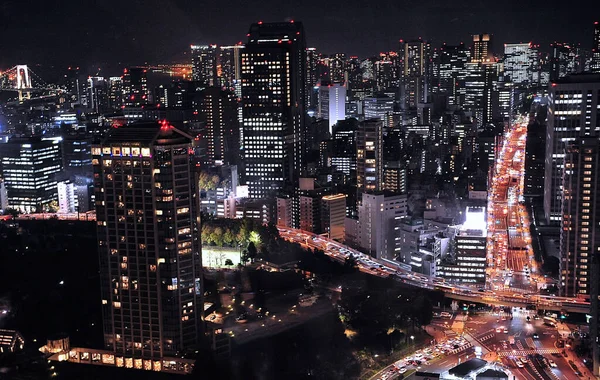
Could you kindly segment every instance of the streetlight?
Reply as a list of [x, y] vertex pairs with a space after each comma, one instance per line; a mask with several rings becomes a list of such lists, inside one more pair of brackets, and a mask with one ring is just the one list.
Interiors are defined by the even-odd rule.
[[414, 346], [414, 338], [416, 338], [412, 335], [410, 336], [411, 342]]

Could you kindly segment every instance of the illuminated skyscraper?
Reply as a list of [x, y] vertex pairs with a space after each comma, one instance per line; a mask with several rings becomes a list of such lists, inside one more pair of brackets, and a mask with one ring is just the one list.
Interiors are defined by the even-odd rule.
[[530, 85], [535, 84], [534, 77], [536, 67], [537, 51], [531, 43], [520, 43], [516, 44], [504, 44], [504, 72], [506, 76], [508, 76], [511, 82], [518, 86]]
[[239, 137], [238, 104], [237, 98], [233, 92], [214, 87], [205, 89], [201, 92], [199, 107], [199, 120], [203, 123], [204, 127], [200, 142], [201, 145], [206, 144], [205, 149], [204, 164], [209, 166], [218, 163], [232, 164], [237, 163], [239, 156]]
[[217, 45], [191, 45], [192, 65], [192, 76], [193, 80], [199, 82], [202, 87], [209, 87], [218, 85], [217, 70]]
[[430, 43], [420, 40], [401, 42], [401, 52], [403, 55], [403, 67], [404, 105], [405, 108], [416, 108], [418, 103], [424, 103], [428, 101], [430, 92], [431, 80]]
[[[356, 143], [357, 151], [357, 190], [359, 194], [369, 192], [374, 192], [382, 190], [383, 186], [383, 122], [379, 119], [369, 119], [360, 123], [358, 127]], [[359, 195], [358, 199], [361, 199]]]
[[476, 35], [473, 35], [473, 42], [471, 58], [471, 62], [487, 62], [493, 60], [492, 47], [492, 36], [489, 34], [480, 34]]
[[595, 73], [600, 73], [600, 24], [597, 20], [594, 24], [594, 33], [592, 49], [592, 56], [591, 71]]
[[[203, 299], [201, 253], [198, 231], [200, 222], [196, 204], [195, 177], [189, 154], [192, 144], [192, 137], [165, 123], [150, 122], [112, 129], [102, 143], [92, 147], [99, 252], [100, 256], [100, 277], [105, 348], [111, 351], [118, 360], [139, 360], [141, 369], [142, 359], [157, 359], [178, 355], [198, 342], [202, 334]], [[157, 371], [170, 364], [166, 361], [156, 361]]]
[[333, 134], [333, 127], [339, 120], [345, 120], [346, 88], [343, 84], [336, 83], [334, 84], [322, 84], [319, 87], [319, 100], [317, 112], [317, 118], [328, 120], [329, 124], [329, 133]]
[[123, 101], [123, 82], [122, 77], [110, 77], [108, 84], [109, 90], [108, 88], [109, 93], [108, 97], [109, 107], [114, 110], [122, 109]]
[[62, 164], [61, 145], [59, 139], [42, 139], [37, 137], [29, 138], [13, 138], [6, 143], [0, 144], [0, 159], [2, 174], [7, 192], [8, 207], [16, 209], [26, 213], [47, 211], [51, 203], [58, 200], [57, 195], [57, 183], [55, 175], [63, 170]]
[[123, 81], [123, 105], [126, 107], [142, 107], [140, 106], [150, 103], [148, 98], [149, 94], [147, 84], [147, 69], [140, 67], [133, 67], [124, 70]]
[[600, 114], [596, 107], [600, 101], [600, 74], [579, 74], [570, 75], [553, 82], [550, 87], [549, 96], [548, 115], [544, 185], [544, 212], [547, 222], [556, 225], [560, 225], [562, 218], [562, 198], [563, 190], [562, 185], [565, 151], [569, 142], [575, 141], [579, 137], [597, 137], [600, 132]]
[[243, 142], [246, 183], [249, 189], [249, 196], [253, 198], [262, 198], [272, 195], [286, 185], [296, 183], [303, 166], [305, 120], [306, 49], [304, 31], [302, 23], [292, 21], [283, 23], [256, 23], [251, 25], [248, 35], [248, 42], [242, 54], [242, 92]]
[[217, 71], [219, 79], [219, 85], [228, 89], [233, 89], [237, 96], [241, 96], [241, 51], [243, 51], [244, 47], [240, 42], [239, 44], [228, 46], [221, 46], [219, 52], [218, 69]]
[[444, 45], [438, 50], [435, 62], [435, 67], [434, 80], [436, 80], [436, 85], [431, 90], [448, 96], [448, 104], [457, 105], [464, 103], [464, 87], [460, 86], [461, 80], [463, 80], [466, 74], [465, 68], [470, 59], [471, 53], [468, 47], [464, 44], [454, 46]]
[[598, 260], [600, 241], [600, 232], [597, 226], [600, 219], [599, 195], [600, 175], [599, 142], [597, 137], [577, 139], [565, 149], [563, 182], [562, 183], [562, 224], [560, 242], [561, 263], [560, 261], [560, 287], [561, 295], [569, 297], [584, 296], [589, 296], [591, 288], [590, 279], [592, 261]]

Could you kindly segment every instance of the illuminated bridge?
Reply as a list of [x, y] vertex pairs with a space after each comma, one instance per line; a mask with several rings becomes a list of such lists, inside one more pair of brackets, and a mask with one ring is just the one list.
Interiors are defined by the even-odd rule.
[[32, 99], [32, 93], [41, 91], [42, 90], [54, 90], [55, 88], [49, 85], [29, 68], [27, 65], [17, 65], [9, 69], [0, 73], [0, 91], [14, 91], [18, 92], [19, 102], [21, 102], [26, 99]]

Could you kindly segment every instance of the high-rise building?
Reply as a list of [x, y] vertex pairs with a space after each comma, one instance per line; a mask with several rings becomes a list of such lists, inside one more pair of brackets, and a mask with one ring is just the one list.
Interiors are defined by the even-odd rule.
[[498, 80], [498, 74], [501, 66], [495, 62], [471, 62], [466, 64], [464, 83], [465, 96], [464, 105], [465, 110], [471, 111], [476, 120], [478, 128], [488, 123], [491, 122], [498, 104], [497, 93], [495, 84]]
[[565, 148], [562, 190], [562, 225], [560, 239], [560, 291], [562, 296], [572, 297], [581, 296], [590, 296], [591, 284], [591, 269], [592, 261], [598, 260], [600, 241], [600, 232], [597, 226], [600, 220], [600, 198], [597, 194], [600, 190], [600, 144], [597, 137], [590, 138], [579, 138]]
[[357, 156], [357, 189], [358, 193], [372, 192], [381, 191], [383, 184], [383, 124], [381, 120], [375, 119], [370, 119], [359, 123], [356, 140]]
[[53, 201], [57, 201], [57, 184], [56, 175], [63, 170], [62, 164], [61, 145], [59, 139], [43, 139], [39, 137], [32, 137], [28, 138], [12, 138], [6, 143], [0, 145], [0, 162], [7, 194], [8, 207], [13, 208], [25, 213], [48, 211]]
[[504, 74], [508, 77], [511, 82], [517, 86], [524, 86], [534, 84], [536, 63], [537, 57], [537, 51], [531, 43], [517, 43], [513, 44], [504, 44]]
[[346, 97], [346, 85], [337, 83], [331, 84], [322, 83], [319, 87], [319, 100], [317, 112], [317, 118], [328, 120], [330, 135], [333, 131], [333, 127], [339, 120], [345, 120], [346, 114], [345, 115]]
[[331, 55], [326, 59], [328, 64], [329, 76], [330, 81], [336, 83], [344, 83], [346, 74], [347, 66], [347, 61], [345, 53], [336, 53]]
[[105, 112], [109, 110], [109, 89], [108, 84], [104, 77], [100, 77], [88, 77], [87, 82], [86, 94], [87, 96], [87, 107], [97, 113], [101, 113]]
[[595, 73], [600, 73], [600, 24], [597, 20], [594, 24], [594, 33], [592, 49], [592, 61], [590, 67], [591, 71]]
[[545, 170], [546, 126], [536, 123], [531, 123], [528, 125], [525, 152], [525, 167], [524, 190], [524, 195], [540, 197], [544, 195], [544, 176]]
[[217, 45], [191, 45], [192, 67], [192, 79], [197, 82], [203, 87], [210, 87], [219, 85], [217, 71], [218, 49]]
[[224, 164], [222, 163], [232, 164], [238, 161], [240, 148], [239, 143], [239, 124], [237, 112], [238, 104], [237, 98], [233, 92], [215, 87], [211, 87], [203, 90], [200, 94], [199, 111], [198, 119], [203, 123], [203, 132], [200, 140], [200, 144], [206, 144], [203, 164], [211, 166], [217, 163]]
[[256, 23], [251, 25], [248, 35], [248, 42], [242, 56], [243, 147], [244, 151], [245, 179], [251, 198], [263, 198], [281, 189], [287, 184], [295, 184], [303, 167], [305, 119], [306, 50], [303, 23], [290, 21], [285, 23]]
[[394, 99], [387, 96], [383, 94], [378, 94], [377, 96], [365, 97], [363, 102], [364, 106], [364, 114], [365, 120], [370, 119], [379, 119], [383, 121], [386, 126], [392, 126], [392, 114], [394, 110]]
[[217, 69], [217, 73], [219, 78], [219, 85], [235, 92], [238, 97], [241, 96], [241, 52], [244, 48], [243, 44], [239, 43], [239, 44], [228, 46], [221, 46], [219, 50], [219, 57]]
[[473, 35], [473, 41], [471, 58], [471, 62], [480, 62], [478, 63], [493, 61], [492, 44], [492, 36], [489, 34], [479, 34], [477, 35]]
[[553, 81], [570, 74], [577, 73], [584, 71], [584, 61], [582, 63], [583, 53], [580, 47], [576, 44], [564, 43], [552, 43], [551, 46], [550, 63], [549, 61], [550, 69], [550, 80]]
[[318, 96], [315, 90], [319, 82], [318, 68], [320, 59], [320, 54], [316, 50], [316, 48], [306, 48], [306, 84], [305, 88], [306, 104], [307, 110], [313, 110], [317, 107], [318, 103]]
[[149, 94], [147, 84], [147, 69], [140, 67], [132, 67], [124, 70], [123, 81], [123, 105], [126, 107], [140, 107], [149, 103]]
[[[142, 369], [163, 370], [170, 363], [156, 359], [175, 356], [197, 343], [202, 335], [203, 298], [201, 248], [197, 231], [200, 226], [194, 170], [189, 154], [193, 141], [192, 137], [166, 123], [149, 122], [112, 129], [102, 143], [92, 147], [98, 240], [100, 259], [100, 276], [105, 349], [121, 360], [139, 362]], [[156, 360], [156, 364], [142, 365], [142, 359]], [[175, 369], [183, 360], [173, 358]]]
[[453, 105], [458, 105], [463, 103], [464, 99], [464, 88], [460, 88], [459, 82], [465, 78], [465, 69], [466, 65], [470, 60], [471, 52], [465, 44], [462, 44], [454, 46], [444, 45], [440, 48], [435, 61], [435, 72], [433, 76], [437, 83], [431, 90], [448, 96], [448, 104]]
[[402, 78], [404, 89], [404, 108], [416, 108], [418, 103], [428, 103], [429, 95], [431, 91], [431, 64], [430, 43], [420, 40], [412, 41], [403, 41], [401, 44], [401, 53], [403, 53], [403, 67]]
[[122, 77], [109, 77], [108, 86], [109, 95], [108, 96], [108, 102], [110, 109], [115, 110], [120, 110], [123, 104], [123, 82]]
[[83, 175], [92, 178], [91, 147], [93, 140], [92, 136], [88, 134], [72, 134], [64, 136], [62, 144], [62, 150], [64, 165], [64, 169], [68, 177], [75, 175]]
[[346, 194], [335, 194], [333, 195], [327, 195], [322, 197], [321, 202], [321, 225], [323, 233], [327, 233], [330, 239], [341, 240], [344, 238], [345, 232], [346, 200]]
[[399, 242], [396, 238], [398, 235], [398, 227], [402, 219], [407, 216], [407, 196], [386, 194], [382, 192], [377, 192], [370, 194], [362, 193], [361, 201], [358, 207], [358, 234], [356, 243], [370, 255], [379, 259], [383, 258], [394, 259]]
[[547, 222], [556, 225], [560, 225], [562, 214], [562, 183], [565, 149], [569, 143], [580, 137], [595, 137], [599, 135], [600, 129], [600, 112], [596, 107], [600, 102], [600, 74], [577, 74], [567, 76], [552, 82], [549, 92], [548, 119], [545, 157], [544, 196], [544, 212]]

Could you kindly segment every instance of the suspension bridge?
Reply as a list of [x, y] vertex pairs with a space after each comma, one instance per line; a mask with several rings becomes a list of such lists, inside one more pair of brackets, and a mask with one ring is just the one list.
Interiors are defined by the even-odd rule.
[[47, 90], [55, 90], [56, 88], [48, 84], [26, 65], [17, 65], [5, 71], [0, 71], [0, 91], [9, 91], [18, 93], [18, 101], [22, 102], [25, 100], [32, 99], [32, 94]]

